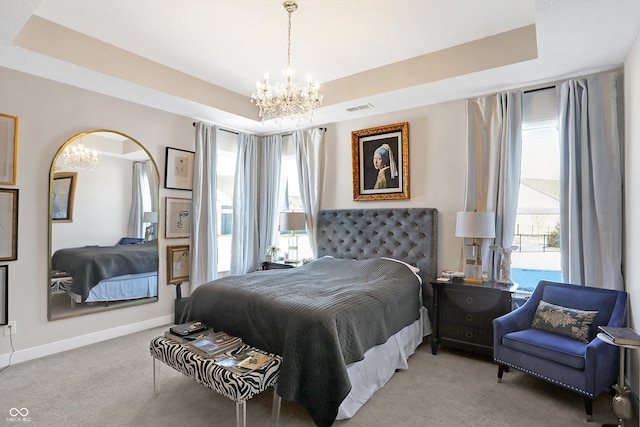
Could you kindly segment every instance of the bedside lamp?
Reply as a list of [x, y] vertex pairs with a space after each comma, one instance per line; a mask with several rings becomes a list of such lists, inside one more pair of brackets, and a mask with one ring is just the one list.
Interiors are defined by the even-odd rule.
[[305, 212], [297, 212], [289, 211], [287, 212], [281, 212], [280, 215], [279, 228], [281, 232], [287, 231], [291, 232], [288, 243], [288, 258], [293, 261], [297, 261], [298, 251], [298, 239], [295, 233], [297, 231], [302, 231], [306, 229]]
[[145, 234], [145, 240], [147, 241], [152, 240], [156, 237], [155, 228], [158, 221], [158, 211], [153, 211], [149, 212], [143, 212], [143, 223], [147, 223], [149, 224], [146, 229]]
[[474, 278], [480, 278], [482, 270], [482, 256], [481, 254], [482, 242], [477, 239], [491, 238], [495, 238], [495, 213], [486, 211], [480, 212], [476, 211], [470, 212], [457, 212], [455, 236], [463, 238], [471, 238], [472, 242], [470, 246], [472, 246], [472, 254], [473, 258], [466, 258], [466, 264], [474, 265]]

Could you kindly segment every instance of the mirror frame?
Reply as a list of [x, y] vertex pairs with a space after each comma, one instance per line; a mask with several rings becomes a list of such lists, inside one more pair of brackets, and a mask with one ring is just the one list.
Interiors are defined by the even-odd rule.
[[[95, 133], [112, 133], [117, 134], [136, 143], [147, 155], [153, 164], [158, 178], [158, 185], [157, 189], [158, 201], [160, 201], [160, 175], [158, 165], [147, 148], [136, 139], [122, 132], [108, 129], [97, 129], [79, 133], [66, 140], [58, 150], [55, 155], [50, 166], [49, 177], [49, 188], [48, 225], [48, 243], [47, 296], [47, 316], [49, 321], [59, 320], [130, 307], [158, 302], [159, 298], [159, 286], [156, 297], [149, 297], [142, 301], [137, 300], [115, 306], [105, 305], [100, 307], [96, 307], [90, 312], [86, 312], [57, 316], [53, 316], [52, 310], [51, 283], [53, 235], [52, 230], [53, 222], [52, 218], [53, 212], [53, 194], [54, 172], [57, 161], [66, 147], [84, 136]], [[160, 272], [160, 240], [158, 235], [157, 241], [158, 251], [158, 275]]]

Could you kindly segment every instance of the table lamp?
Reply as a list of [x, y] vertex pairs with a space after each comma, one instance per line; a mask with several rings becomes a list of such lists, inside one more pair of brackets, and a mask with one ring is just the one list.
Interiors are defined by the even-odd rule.
[[306, 229], [305, 212], [300, 212], [289, 211], [285, 212], [281, 212], [280, 215], [279, 228], [281, 232], [289, 231], [291, 232], [288, 243], [288, 259], [292, 261], [297, 261], [298, 253], [298, 244], [296, 231], [302, 231]]
[[466, 246], [472, 246], [472, 258], [466, 258], [466, 264], [474, 265], [473, 273], [473, 277], [477, 279], [481, 277], [482, 269], [482, 256], [481, 254], [482, 242], [477, 239], [491, 238], [495, 238], [495, 213], [486, 211], [479, 212], [477, 211], [463, 211], [457, 212], [455, 236], [463, 238], [472, 238], [472, 243]]

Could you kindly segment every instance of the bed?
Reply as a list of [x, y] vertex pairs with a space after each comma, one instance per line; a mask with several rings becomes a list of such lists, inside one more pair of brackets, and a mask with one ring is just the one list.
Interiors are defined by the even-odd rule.
[[74, 302], [82, 302], [113, 301], [157, 296], [157, 282], [158, 260], [157, 240], [152, 240], [144, 243], [112, 246], [88, 246], [76, 248], [67, 248], [57, 250], [52, 257], [52, 267], [53, 271], [66, 272], [72, 279], [68, 292]]
[[[349, 418], [399, 369], [407, 367], [407, 359], [431, 331], [427, 308], [430, 304], [429, 280], [437, 275], [437, 209], [408, 208], [403, 209], [373, 209], [325, 210], [320, 212], [318, 223], [318, 260], [294, 269], [272, 270], [222, 278], [200, 286], [193, 290], [185, 311], [185, 320], [200, 320], [212, 327], [240, 336], [248, 344], [283, 356], [277, 391], [282, 398], [297, 401], [305, 406], [318, 426], [331, 425], [335, 419]], [[418, 273], [406, 264], [419, 268]]]

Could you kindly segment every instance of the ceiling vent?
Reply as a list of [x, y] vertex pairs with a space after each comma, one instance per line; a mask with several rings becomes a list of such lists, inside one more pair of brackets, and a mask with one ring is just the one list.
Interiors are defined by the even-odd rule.
[[369, 103], [358, 106], [350, 107], [346, 109], [349, 112], [353, 112], [361, 110], [369, 109], [375, 107], [371, 104]]

